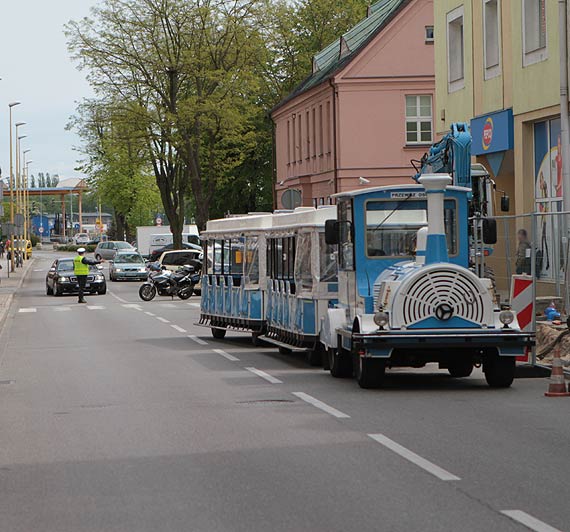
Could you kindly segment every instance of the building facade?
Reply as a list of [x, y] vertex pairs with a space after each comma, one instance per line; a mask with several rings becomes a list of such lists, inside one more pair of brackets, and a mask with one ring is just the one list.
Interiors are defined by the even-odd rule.
[[[477, 161], [484, 164], [496, 181], [498, 189], [505, 190], [512, 198], [510, 214], [539, 213], [553, 213], [562, 211], [562, 173], [560, 149], [560, 67], [558, 2], [547, 0], [437, 0], [434, 17], [436, 90], [436, 132], [444, 134], [453, 122], [470, 122], [473, 136], [472, 153]], [[530, 236], [532, 228], [537, 238], [534, 244], [542, 259], [537, 264], [539, 279], [546, 281], [555, 279], [562, 246], [556, 235], [560, 233], [556, 216], [540, 216], [538, 229], [534, 228], [523, 218], [517, 218], [512, 231], [525, 228]], [[513, 236], [513, 247], [518, 244]]]
[[414, 172], [410, 161], [421, 157], [434, 140], [434, 99], [433, 0], [381, 0], [370, 7], [367, 18], [314, 57], [312, 73], [295, 91], [273, 109], [272, 116], [275, 126], [276, 182], [277, 207], [291, 205], [283, 200], [285, 191], [293, 191], [303, 206], [328, 204], [332, 202], [331, 196], [338, 192], [362, 187], [395, 184], [409, 181]]

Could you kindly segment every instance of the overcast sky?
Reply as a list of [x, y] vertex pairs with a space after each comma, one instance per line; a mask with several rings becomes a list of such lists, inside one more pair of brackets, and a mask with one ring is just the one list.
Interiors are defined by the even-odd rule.
[[79, 156], [72, 148], [80, 143], [73, 133], [65, 131], [65, 127], [79, 100], [90, 95], [90, 90], [82, 73], [78, 72], [68, 56], [63, 25], [71, 19], [78, 19], [88, 15], [90, 7], [96, 4], [98, 0], [22, 0], [10, 2], [2, 0], [0, 11], [3, 23], [0, 35], [0, 124], [0, 165], [3, 177], [9, 176], [9, 130], [8, 103], [16, 100], [23, 103], [14, 109], [14, 122], [23, 121], [28, 124], [19, 130], [30, 137], [22, 141], [26, 147], [32, 150], [29, 156], [33, 161], [30, 171], [33, 175], [40, 171], [67, 177], [76, 177], [80, 175], [74, 169]]

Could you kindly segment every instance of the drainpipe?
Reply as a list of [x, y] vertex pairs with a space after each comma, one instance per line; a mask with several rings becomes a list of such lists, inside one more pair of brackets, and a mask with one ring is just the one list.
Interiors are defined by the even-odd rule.
[[[567, 0], [559, 0], [559, 38], [560, 60], [560, 97], [561, 119], [561, 140], [562, 176], [563, 198], [563, 210], [567, 212], [570, 211], [570, 139], [569, 132], [570, 128], [568, 98], [568, 57]], [[566, 266], [565, 279], [566, 288], [565, 293], [565, 308], [567, 313], [570, 312], [570, 294], [568, 288], [570, 285], [570, 273]], [[565, 224], [566, 244], [568, 248], [570, 235], [567, 220]]]
[[338, 175], [338, 157], [337, 134], [337, 98], [336, 87], [331, 79], [330, 84], [333, 92], [332, 105], [333, 131], [333, 142], [334, 156], [333, 160], [334, 168], [334, 192], [335, 194], [339, 192]]

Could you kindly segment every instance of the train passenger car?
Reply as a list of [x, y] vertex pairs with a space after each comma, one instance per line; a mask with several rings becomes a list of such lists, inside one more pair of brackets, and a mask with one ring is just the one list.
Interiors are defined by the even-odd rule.
[[252, 333], [254, 340], [265, 331], [265, 311], [264, 296], [266, 281], [266, 230], [271, 227], [273, 215], [260, 213], [251, 215], [227, 218], [208, 222], [206, 231], [201, 234], [206, 250], [206, 263], [202, 280], [201, 311], [200, 325], [210, 327], [214, 338], [223, 339], [228, 328]]
[[325, 222], [336, 216], [336, 209], [333, 205], [317, 208], [299, 208], [291, 213], [274, 214], [272, 226], [267, 235], [267, 282], [265, 296], [266, 306], [265, 310], [266, 326], [263, 339], [278, 346], [284, 353], [291, 350], [306, 351], [309, 364], [319, 367], [323, 362], [323, 352], [320, 342], [320, 329], [328, 307], [336, 301], [338, 289], [337, 276], [337, 260], [335, 247], [326, 244], [324, 232]]
[[[469, 267], [468, 208], [471, 189], [452, 186], [449, 175], [421, 175], [418, 187], [409, 187], [406, 193], [390, 187], [337, 194], [338, 220], [327, 222], [326, 231], [327, 243], [339, 245], [339, 301], [337, 307], [328, 310], [321, 339], [327, 351], [331, 374], [336, 377], [354, 375], [362, 388], [380, 387], [387, 367], [419, 367], [435, 361], [457, 378], [469, 376], [475, 365], [482, 364], [488, 384], [493, 387], [509, 387], [514, 379], [515, 359], [534, 343], [533, 335], [521, 332], [514, 312], [497, 308], [492, 280], [479, 278]], [[415, 248], [415, 258], [410, 261], [411, 247]], [[387, 269], [385, 262], [389, 256], [392, 265]]]

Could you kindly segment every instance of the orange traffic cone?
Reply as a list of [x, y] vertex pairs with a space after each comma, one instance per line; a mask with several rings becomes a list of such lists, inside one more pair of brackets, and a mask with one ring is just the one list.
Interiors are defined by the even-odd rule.
[[557, 397], [570, 396], [570, 392], [567, 390], [564, 375], [562, 361], [560, 357], [560, 346], [556, 345], [554, 352], [554, 357], [552, 363], [552, 371], [548, 390], [544, 395], [548, 397]]

